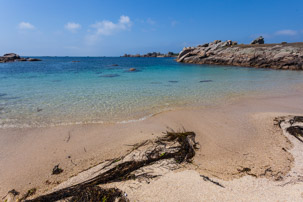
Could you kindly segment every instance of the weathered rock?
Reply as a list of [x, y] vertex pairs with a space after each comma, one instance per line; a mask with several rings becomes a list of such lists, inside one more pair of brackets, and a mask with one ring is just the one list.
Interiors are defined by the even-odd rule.
[[[161, 57], [159, 58], [168, 57], [176, 57], [178, 54], [171, 52], [167, 52], [169, 53], [165, 54], [158, 52], [151, 52], [149, 53], [141, 55], [139, 54], [134, 55], [130, 54], [125, 54], [122, 56], [120, 57]], [[114, 65], [117, 66], [119, 65]]]
[[202, 45], [198, 45], [198, 47], [208, 47], [209, 43], [206, 43]]
[[7, 53], [9, 54], [5, 54], [1, 57], [0, 58], [0, 63], [12, 62], [21, 61], [41, 61], [40, 59], [28, 58], [22, 58], [18, 55], [14, 53]]
[[28, 58], [27, 61], [32, 61], [30, 62], [35, 61], [42, 61], [40, 59], [32, 58]]
[[17, 60], [20, 59], [20, 56], [16, 54], [12, 53], [7, 53], [9, 54], [4, 54], [1, 58], [0, 56], [0, 61], [3, 63], [8, 62], [12, 62]]
[[177, 60], [178, 62], [182, 62], [185, 56], [186, 57], [190, 54], [187, 54], [191, 52], [196, 49], [192, 48], [193, 47], [184, 47], [183, 49], [179, 54]]
[[251, 42], [250, 44], [264, 44], [264, 38], [261, 36]]
[[215, 40], [214, 43], [217, 44], [221, 42], [221, 40]]
[[20, 59], [20, 56], [14, 53], [7, 53], [9, 54], [4, 54], [4, 56], [3, 57], [11, 60]]
[[252, 67], [263, 68], [282, 69], [297, 70], [303, 70], [303, 43], [272, 44], [260, 45], [237, 45], [237, 43], [230, 40], [223, 42], [214, 41], [208, 44], [208, 46], [200, 45], [196, 47], [189, 47], [182, 50], [177, 58], [178, 62], [201, 64], [231, 65], [238, 66]]
[[190, 51], [188, 52], [184, 55], [176, 60], [178, 61], [176, 62], [183, 62], [183, 61], [186, 57], [190, 56]]

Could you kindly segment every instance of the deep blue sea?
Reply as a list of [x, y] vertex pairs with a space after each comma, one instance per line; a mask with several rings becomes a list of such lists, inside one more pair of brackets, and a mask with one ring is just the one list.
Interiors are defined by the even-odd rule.
[[[156, 113], [176, 108], [203, 106], [207, 106], [226, 101], [235, 97], [248, 94], [286, 89], [299, 83], [303, 83], [303, 72], [293, 71], [280, 71], [238, 67], [182, 64], [176, 62], [171, 58], [152, 58], [86, 57], [41, 57], [42, 62], [20, 62], [0, 64], [0, 128], [13, 127], [33, 127], [82, 123], [94, 123], [125, 122], [142, 119]], [[130, 72], [128, 68], [136, 68], [138, 71]]]

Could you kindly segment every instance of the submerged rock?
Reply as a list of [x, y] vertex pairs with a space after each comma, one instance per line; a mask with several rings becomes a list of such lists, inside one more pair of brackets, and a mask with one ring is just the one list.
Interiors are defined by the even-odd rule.
[[106, 75], [102, 75], [99, 77], [108, 77], [109, 78], [121, 76], [118, 74], [108, 74]]
[[212, 80], [201, 80], [200, 83], [208, 82], [212, 82]]
[[27, 61], [42, 61], [40, 59], [32, 58], [28, 58]]
[[129, 71], [136, 71], [136, 69], [134, 68], [130, 68]]

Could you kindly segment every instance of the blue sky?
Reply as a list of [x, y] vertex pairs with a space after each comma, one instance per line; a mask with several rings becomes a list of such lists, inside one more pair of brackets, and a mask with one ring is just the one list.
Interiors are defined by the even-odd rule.
[[185, 46], [193, 46], [218, 39], [225, 40], [231, 39], [243, 43], [248, 43], [254, 38], [260, 35], [265, 36], [265, 42], [269, 43], [285, 41], [290, 42], [303, 41], [303, 0], [195, 0], [155, 0], [151, 1], [143, 0], [52, 0], [45, 1], [40, 0], [0, 0], [0, 54], [14, 52], [21, 55], [42, 56], [118, 56], [127, 53], [144, 53], [154, 51], [166, 52], [171, 51], [178, 52]]

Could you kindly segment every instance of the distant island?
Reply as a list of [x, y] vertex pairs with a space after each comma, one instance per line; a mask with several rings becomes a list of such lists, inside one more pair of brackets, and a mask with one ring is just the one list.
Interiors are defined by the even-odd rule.
[[208, 43], [194, 47], [185, 47], [180, 53], [177, 58], [177, 62], [200, 64], [206, 64], [225, 65], [238, 66], [262, 68], [266, 68], [286, 70], [303, 70], [303, 43], [289, 43], [283, 42], [279, 44], [264, 44], [264, 37], [259, 37], [251, 42], [250, 44], [239, 44], [230, 40], [226, 41], [216, 40], [213, 42]]
[[122, 56], [120, 57], [177, 57], [178, 55], [178, 53], [169, 52], [166, 54], [165, 54], [158, 52], [149, 52], [151, 53], [143, 54], [144, 55], [137, 54], [131, 55], [133, 54], [125, 54]]

